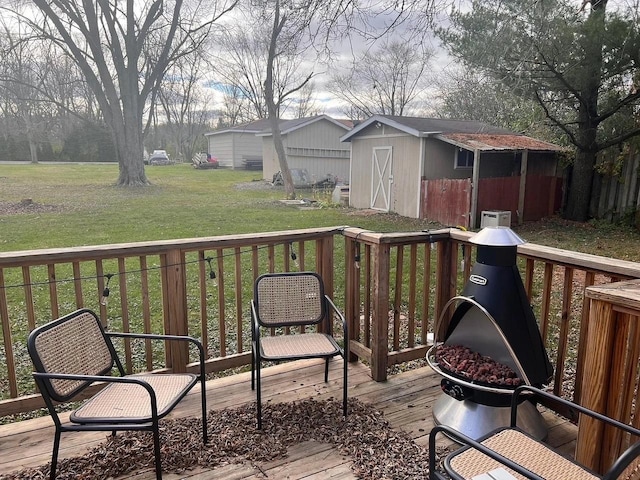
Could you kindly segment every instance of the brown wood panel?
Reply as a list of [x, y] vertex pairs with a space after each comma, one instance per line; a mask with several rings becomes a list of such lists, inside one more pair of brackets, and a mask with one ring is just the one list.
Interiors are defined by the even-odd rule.
[[517, 218], [516, 213], [518, 209], [518, 202], [520, 185], [520, 176], [514, 177], [481, 178], [478, 183], [478, 203], [477, 210], [478, 218], [480, 218], [481, 212], [487, 210], [493, 210], [512, 211], [511, 220], [515, 223]]
[[435, 221], [445, 225], [469, 227], [469, 214], [471, 206], [471, 179], [435, 179], [431, 180], [424, 180], [422, 188], [423, 200], [421, 209], [423, 218]]
[[527, 174], [523, 217], [524, 221], [535, 221], [550, 216], [560, 208], [561, 198], [561, 184], [556, 177], [550, 176], [531, 174]]

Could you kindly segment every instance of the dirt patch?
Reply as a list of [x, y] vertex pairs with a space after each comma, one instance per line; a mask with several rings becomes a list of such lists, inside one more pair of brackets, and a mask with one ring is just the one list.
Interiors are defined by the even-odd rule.
[[24, 199], [17, 203], [0, 202], [0, 216], [5, 215], [17, 215], [22, 214], [45, 213], [58, 212], [63, 210], [61, 206], [40, 204], [35, 202], [31, 199]]

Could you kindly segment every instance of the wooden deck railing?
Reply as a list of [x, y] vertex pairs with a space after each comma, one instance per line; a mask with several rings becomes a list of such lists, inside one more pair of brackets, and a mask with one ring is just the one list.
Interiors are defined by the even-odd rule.
[[[474, 262], [475, 248], [468, 240], [474, 234], [452, 228], [429, 232], [377, 233], [349, 226], [91, 247], [0, 253], [0, 315], [4, 361], [0, 363], [0, 416], [33, 410], [43, 405], [31, 378], [31, 364], [25, 349], [26, 337], [31, 329], [78, 307], [93, 308], [110, 330], [186, 334], [201, 338], [208, 353], [207, 372], [217, 372], [250, 365], [250, 319], [248, 306], [256, 276], [273, 271], [315, 270], [324, 277], [328, 291], [344, 309], [350, 328], [351, 361], [361, 359], [370, 365], [373, 379], [384, 381], [391, 366], [423, 358], [433, 339], [435, 322], [447, 300], [460, 292]], [[555, 369], [554, 393], [579, 400], [588, 310], [583, 291], [588, 285], [640, 277], [640, 264], [528, 244], [517, 248], [522, 275]], [[129, 371], [156, 370], [165, 365], [177, 371], [190, 369], [193, 352], [177, 349], [154, 351], [149, 344], [119, 344]], [[99, 303], [106, 287], [110, 290], [107, 304]], [[345, 241], [335, 241], [336, 235], [342, 235]]]

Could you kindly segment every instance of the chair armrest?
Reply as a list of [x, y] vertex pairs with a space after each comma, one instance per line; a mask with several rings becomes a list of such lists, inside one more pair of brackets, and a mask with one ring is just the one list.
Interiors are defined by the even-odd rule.
[[198, 348], [201, 374], [203, 377], [205, 372], [204, 370], [205, 354], [204, 348], [201, 342], [197, 339], [190, 336], [155, 334], [132, 333], [116, 332], [105, 332], [105, 335], [112, 338], [131, 338], [155, 340], [174, 341], [185, 341], [194, 344]]
[[522, 393], [530, 392], [538, 397], [544, 397], [569, 408], [616, 427], [626, 432], [640, 437], [640, 430], [614, 419], [594, 411], [578, 404], [557, 396], [535, 387], [527, 385], [521, 385], [515, 389], [514, 393], [511, 400], [511, 426], [514, 427], [516, 425], [518, 398]]
[[[640, 438], [640, 430], [631, 426], [614, 419], [571, 401], [556, 396], [538, 388], [526, 385], [522, 385], [515, 389], [511, 405], [511, 426], [515, 425], [517, 413], [518, 397], [522, 394], [527, 392], [537, 397], [544, 397], [560, 404], [574, 410], [620, 429], [625, 432]], [[603, 480], [616, 479], [631, 463], [635, 459], [640, 455], [640, 440], [633, 444], [619, 457], [602, 478]]]
[[329, 313], [330, 315], [332, 310], [336, 314], [337, 314], [342, 323], [345, 346], [348, 344], [349, 340], [347, 323], [344, 315], [336, 306], [331, 299], [325, 294], [325, 299], [329, 308]]
[[250, 304], [251, 308], [251, 318], [252, 322], [251, 326], [252, 338], [253, 341], [259, 341], [260, 334], [259, 329], [260, 327], [257, 318], [257, 308], [255, 300], [251, 300]]
[[67, 380], [72, 380], [90, 382], [119, 383], [124, 383], [135, 384], [143, 387], [149, 393], [152, 412], [154, 416], [157, 416], [157, 400], [155, 392], [149, 384], [132, 376], [122, 377], [117, 377], [101, 375], [89, 375], [67, 374], [33, 372], [33, 376], [37, 379], [39, 378]]
[[[441, 432], [457, 442], [479, 451], [504, 465], [531, 480], [546, 480], [527, 469], [517, 464], [505, 457], [488, 448], [479, 442], [463, 434], [452, 428], [445, 425], [437, 425], [431, 431], [429, 437], [429, 466], [430, 472], [435, 472], [439, 478], [445, 478], [436, 472], [435, 452], [436, 452], [436, 435]], [[455, 480], [466, 480], [454, 472], [446, 471]]]

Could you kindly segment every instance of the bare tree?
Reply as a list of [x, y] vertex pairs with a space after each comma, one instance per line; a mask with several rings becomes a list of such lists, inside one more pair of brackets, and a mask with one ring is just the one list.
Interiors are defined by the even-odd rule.
[[25, 3], [24, 11], [19, 12], [15, 6], [9, 12], [29, 23], [33, 34], [56, 45], [78, 65], [96, 98], [105, 121], [111, 130], [118, 157], [119, 171], [118, 185], [148, 185], [143, 162], [143, 138], [154, 108], [159, 85], [169, 67], [177, 59], [198, 49], [209, 33], [213, 23], [235, 6], [237, 0], [224, 0], [208, 3], [180, 0], [170, 2], [151, 0], [145, 2], [109, 0], [84, 1], [70, 0], [35, 0]]
[[294, 110], [296, 118], [303, 118], [321, 114], [321, 110], [315, 102], [314, 96], [315, 92], [315, 84], [312, 82], [308, 82], [304, 87], [300, 89], [296, 98], [292, 99], [291, 106]]
[[367, 51], [354, 60], [349, 72], [334, 74], [328, 88], [332, 93], [346, 104], [349, 112], [356, 112], [358, 118], [366, 118], [375, 114], [396, 115], [405, 115], [416, 109], [416, 100], [430, 82], [426, 72], [433, 52], [420, 44], [413, 45], [399, 39], [387, 40], [378, 48], [372, 51]]
[[158, 96], [161, 114], [164, 118], [173, 144], [175, 144], [177, 156], [187, 160], [192, 159], [212, 118], [212, 112], [210, 108], [212, 102], [211, 95], [202, 87], [200, 70], [201, 66], [201, 58], [197, 55], [189, 55], [177, 59], [168, 72], [160, 88]]
[[52, 60], [46, 49], [42, 44], [33, 42], [29, 43], [19, 40], [6, 26], [0, 37], [0, 45], [3, 60], [0, 65], [0, 95], [2, 99], [0, 106], [3, 116], [7, 121], [5, 125], [5, 133], [26, 137], [28, 142], [30, 159], [32, 163], [38, 163], [38, 144], [44, 140], [53, 122], [54, 111], [46, 101], [43, 92], [46, 88], [47, 72], [52, 69]]

